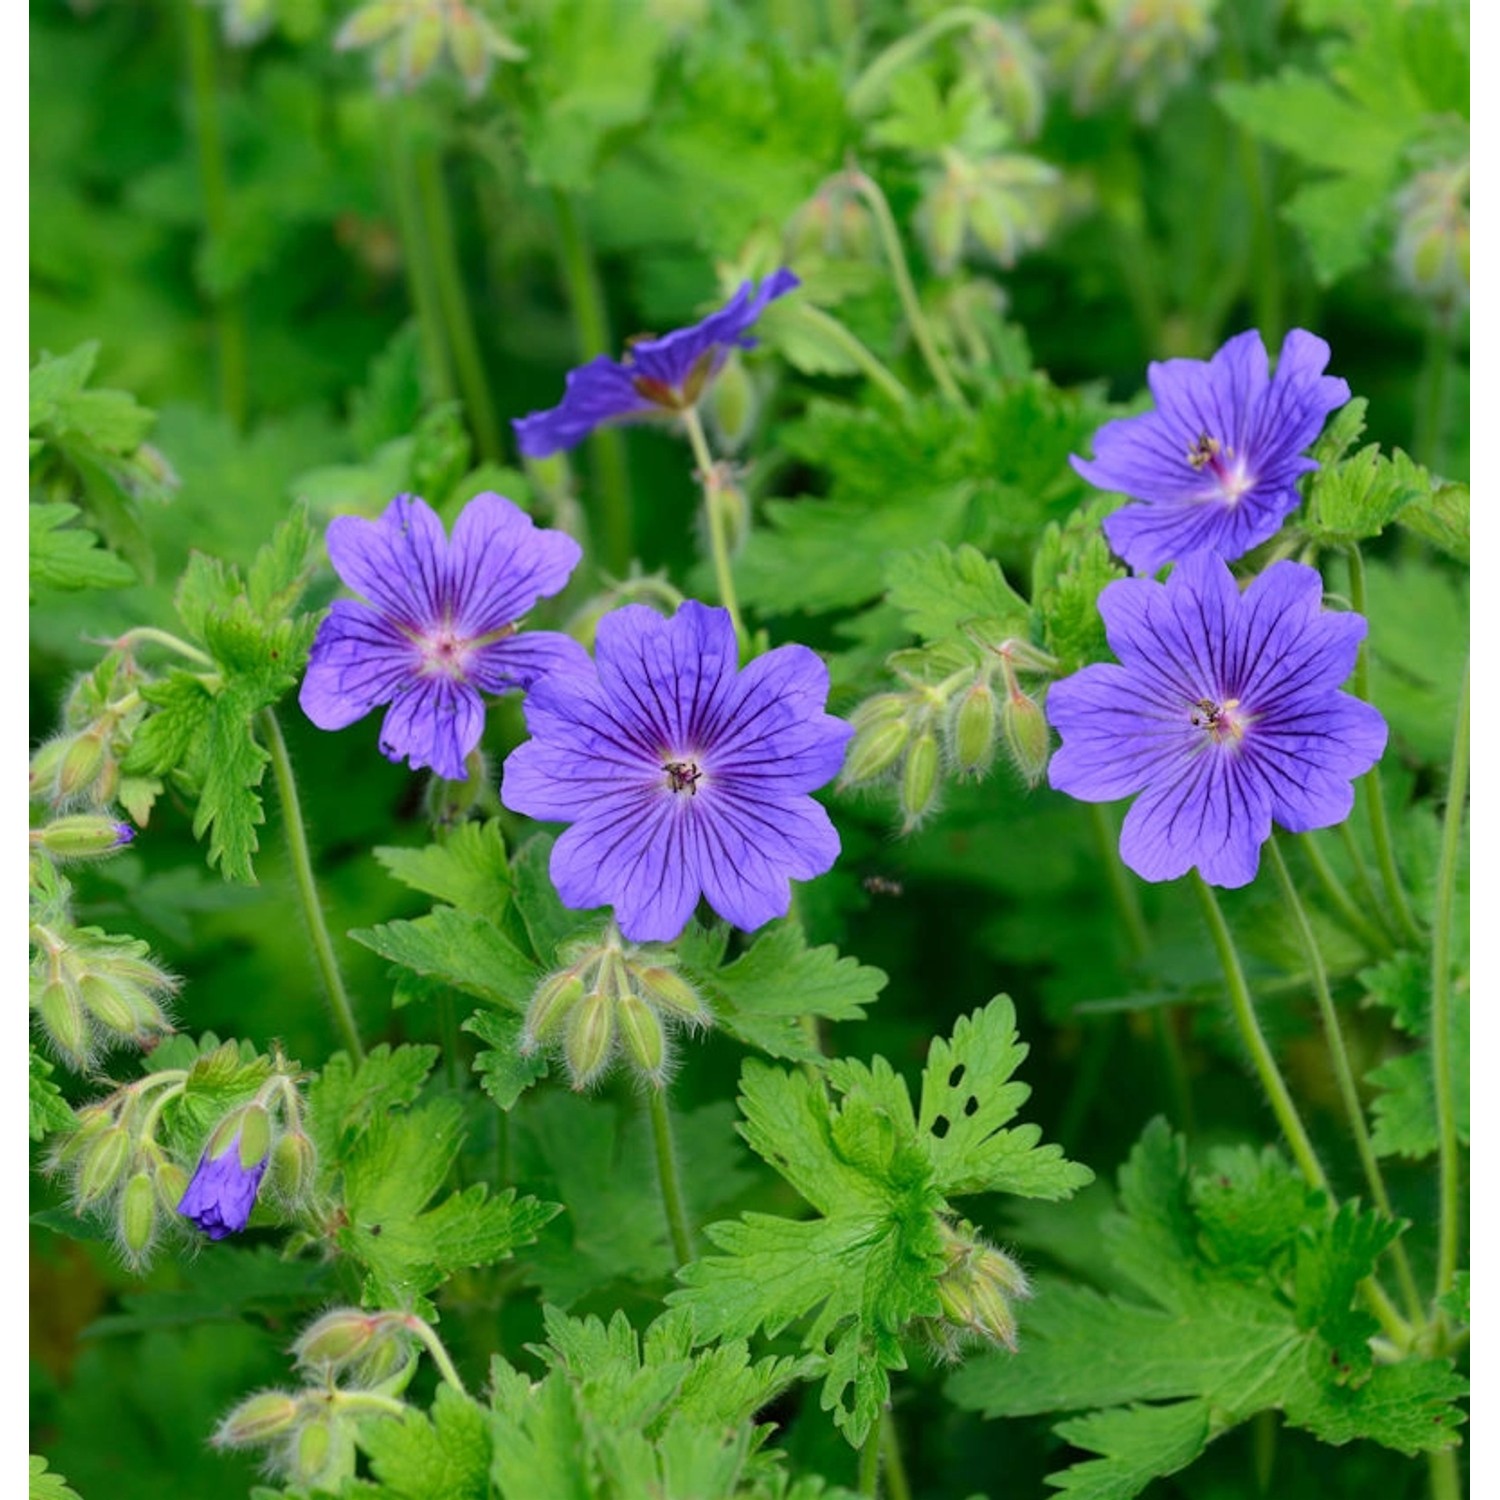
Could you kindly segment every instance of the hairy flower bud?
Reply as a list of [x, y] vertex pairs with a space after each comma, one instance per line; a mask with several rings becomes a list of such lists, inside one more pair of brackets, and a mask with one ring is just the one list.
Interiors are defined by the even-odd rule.
[[541, 1045], [550, 1041], [558, 1033], [567, 1017], [583, 998], [585, 987], [578, 971], [571, 968], [545, 977], [534, 993], [526, 1014], [518, 1045], [522, 1055], [530, 1055]]
[[153, 1180], [159, 1204], [169, 1213], [175, 1214], [187, 1188], [189, 1179], [186, 1171], [175, 1162], [163, 1161], [156, 1165]]
[[139, 1170], [130, 1178], [121, 1197], [118, 1212], [118, 1222], [121, 1240], [129, 1256], [137, 1261], [144, 1256], [154, 1236], [156, 1225], [156, 1201], [152, 1176], [148, 1171]]
[[93, 1053], [91, 1029], [75, 984], [64, 978], [55, 978], [45, 982], [34, 996], [33, 1005], [38, 1021], [58, 1054], [76, 1068], [82, 1070], [88, 1067]]
[[293, 1202], [302, 1198], [312, 1187], [316, 1174], [316, 1153], [311, 1139], [301, 1129], [293, 1129], [281, 1136], [272, 1149], [270, 1170], [272, 1186], [282, 1199]]
[[939, 751], [936, 736], [929, 730], [924, 730], [915, 740], [908, 752], [902, 775], [900, 794], [900, 804], [905, 820], [904, 826], [907, 831], [916, 826], [933, 805], [938, 787]]
[[704, 401], [704, 410], [721, 448], [728, 452], [736, 452], [751, 434], [758, 413], [759, 401], [755, 384], [745, 367], [738, 350], [734, 350], [721, 368]]
[[76, 1199], [80, 1207], [96, 1202], [114, 1189], [127, 1165], [132, 1143], [129, 1132], [117, 1123], [99, 1134], [83, 1153], [76, 1185]]
[[59, 798], [68, 799], [80, 795], [93, 785], [104, 764], [107, 737], [98, 725], [89, 730], [75, 737], [62, 755], [56, 778], [56, 789]]
[[995, 694], [987, 681], [981, 680], [975, 682], [957, 702], [951, 725], [951, 742], [954, 763], [961, 775], [981, 776], [989, 767], [994, 757], [998, 711]]
[[847, 753], [841, 777], [844, 785], [857, 786], [877, 779], [897, 763], [911, 738], [911, 726], [904, 717], [879, 719], [857, 730]]
[[299, 1365], [311, 1368], [337, 1369], [363, 1356], [386, 1330], [389, 1320], [388, 1315], [351, 1308], [339, 1308], [326, 1313], [307, 1327], [293, 1344], [292, 1351]]
[[105, 816], [78, 814], [57, 819], [31, 833], [32, 842], [54, 857], [60, 859], [84, 859], [104, 857], [114, 853], [132, 841], [135, 835], [130, 825]]
[[616, 1008], [616, 1020], [626, 1056], [635, 1067], [659, 1087], [663, 1084], [666, 1053], [665, 1037], [662, 1025], [654, 1010], [637, 995], [631, 993], [622, 997]]
[[78, 982], [79, 997], [90, 1013], [106, 1028], [123, 1036], [133, 1035], [139, 1030], [136, 1013], [119, 987], [110, 983], [97, 974], [85, 973]]
[[615, 1002], [609, 994], [596, 990], [587, 995], [572, 1012], [564, 1045], [564, 1056], [575, 1090], [582, 1090], [595, 1080], [608, 1062], [614, 1041], [615, 1025]]
[[1017, 770], [1029, 787], [1037, 786], [1045, 775], [1051, 749], [1050, 732], [1041, 707], [1033, 698], [1016, 688], [1007, 693], [1001, 712], [1002, 729], [1008, 753]]
[[288, 1432], [298, 1422], [302, 1408], [298, 1399], [288, 1392], [273, 1390], [257, 1394], [240, 1403], [221, 1421], [211, 1441], [218, 1447], [243, 1447], [259, 1444]]
[[674, 1018], [694, 1028], [712, 1024], [712, 1014], [695, 988], [673, 969], [659, 964], [649, 964], [641, 966], [631, 965], [636, 982], [640, 985], [645, 999]]

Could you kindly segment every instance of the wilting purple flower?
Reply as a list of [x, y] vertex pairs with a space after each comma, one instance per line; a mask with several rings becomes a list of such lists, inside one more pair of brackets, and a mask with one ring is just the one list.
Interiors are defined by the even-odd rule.
[[1139, 793], [1124, 821], [1120, 849], [1125, 864], [1148, 881], [1174, 880], [1194, 866], [1213, 885], [1237, 887], [1252, 881], [1273, 821], [1294, 832], [1331, 826], [1348, 817], [1353, 801], [1352, 779], [1371, 769], [1385, 749], [1387, 726], [1375, 708], [1338, 690], [1352, 670], [1367, 626], [1362, 615], [1322, 611], [1322, 581], [1316, 569], [1285, 561], [1270, 565], [1241, 595], [1226, 564], [1207, 553], [1180, 562], [1164, 585], [1148, 579], [1117, 579], [1098, 599], [1109, 641], [1120, 663], [1091, 665], [1049, 689], [1047, 715], [1065, 741], [1049, 765], [1052, 786], [1084, 801], [1103, 802]]
[[1251, 330], [1228, 340], [1208, 362], [1178, 359], [1149, 364], [1147, 378], [1157, 409], [1105, 424], [1094, 436], [1094, 461], [1072, 457], [1073, 467], [1094, 486], [1126, 494], [1136, 501], [1105, 518], [1103, 526], [1112, 548], [1136, 571], [1149, 572], [1203, 550], [1233, 561], [1273, 535], [1299, 502], [1298, 478], [1319, 465], [1302, 454], [1319, 434], [1329, 413], [1348, 402], [1350, 391], [1344, 379], [1322, 375], [1331, 353], [1326, 341], [1296, 328], [1285, 336], [1274, 377], [1268, 375], [1267, 354], [1259, 332]]
[[734, 348], [752, 348], [756, 342], [748, 332], [768, 303], [798, 287], [800, 279], [788, 269], [780, 269], [763, 279], [757, 287], [745, 280], [727, 305], [692, 326], [659, 337], [633, 341], [620, 363], [601, 355], [567, 374], [564, 399], [558, 407], [516, 420], [513, 424], [522, 455], [540, 459], [578, 444], [602, 423], [674, 414], [694, 405]]
[[542, 673], [586, 659], [572, 638], [550, 632], [517, 633], [517, 624], [539, 599], [559, 593], [582, 554], [577, 542], [561, 532], [537, 528], [526, 514], [505, 497], [485, 492], [471, 500], [456, 519], [450, 542], [436, 513], [419, 496], [399, 495], [377, 521], [345, 516], [331, 522], [327, 535], [328, 556], [344, 582], [372, 602], [336, 601], [317, 632], [299, 697], [302, 708], [318, 728], [342, 729], [382, 704], [391, 704], [381, 731], [380, 749], [391, 760], [408, 759], [413, 769], [429, 766], [445, 779], [466, 780], [465, 758], [481, 738], [484, 708], [480, 694], [527, 686]]
[[531, 739], [516, 749], [504, 764], [500, 797], [507, 807], [534, 817], [572, 823], [554, 846], [550, 869], [562, 902], [575, 909], [611, 904], [623, 934], [633, 941], [667, 941], [679, 936], [701, 894], [723, 918], [750, 930], [789, 911], [790, 878], [810, 879], [831, 868], [840, 843], [825, 811], [809, 795], [840, 771], [851, 726], [823, 712], [830, 679], [817, 654], [800, 645], [779, 646], [738, 671], [736, 636], [728, 612], [688, 600], [669, 621], [642, 605], [630, 605], [603, 617], [597, 630], [595, 667], [549, 677], [535, 686], [524, 703]]
[[246, 1228], [269, 1158], [265, 1152], [248, 1166], [243, 1159], [241, 1131], [236, 1131], [216, 1155], [206, 1148], [178, 1206], [178, 1212], [191, 1220], [214, 1241]]

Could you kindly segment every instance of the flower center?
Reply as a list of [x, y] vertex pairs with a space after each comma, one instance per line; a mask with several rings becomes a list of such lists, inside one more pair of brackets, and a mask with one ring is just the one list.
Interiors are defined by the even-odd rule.
[[674, 759], [663, 762], [662, 769], [666, 775], [668, 788], [674, 794], [686, 793], [691, 796], [696, 796], [697, 785], [704, 774], [696, 762], [691, 760]]
[[420, 641], [424, 673], [436, 676], [444, 675], [464, 681], [473, 642], [461, 636], [450, 626], [444, 624]]
[[1206, 433], [1201, 433], [1186, 453], [1187, 462], [1195, 471], [1208, 473], [1217, 483], [1222, 497], [1232, 502], [1237, 500], [1253, 486], [1255, 478], [1247, 473], [1242, 460], [1237, 460], [1232, 449], [1227, 448], [1217, 439]]
[[1216, 744], [1237, 743], [1243, 739], [1250, 721], [1250, 717], [1242, 713], [1240, 700], [1236, 698], [1225, 699], [1222, 703], [1215, 703], [1212, 699], [1202, 698], [1192, 705], [1189, 716], [1191, 724], [1202, 731]]

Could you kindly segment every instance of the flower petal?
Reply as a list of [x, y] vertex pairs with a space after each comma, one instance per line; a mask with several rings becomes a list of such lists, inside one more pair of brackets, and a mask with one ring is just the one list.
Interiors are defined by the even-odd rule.
[[1088, 802], [1112, 801], [1141, 791], [1162, 768], [1175, 762], [1199, 737], [1184, 712], [1174, 710], [1142, 694], [1133, 676], [1121, 666], [1097, 663], [1050, 687], [1046, 700], [1047, 719], [1065, 741], [1048, 762], [1049, 784], [1055, 789]]
[[418, 678], [395, 699], [384, 720], [380, 738], [380, 750], [392, 761], [407, 760], [413, 770], [428, 767], [446, 780], [466, 780], [465, 758], [478, 744], [484, 728], [484, 708], [478, 693], [470, 686], [445, 675]]
[[592, 665], [584, 648], [570, 636], [551, 631], [524, 631], [479, 648], [470, 655], [467, 671], [468, 680], [485, 692], [500, 693], [516, 687], [528, 688], [544, 677], [557, 673], [592, 671]]
[[564, 400], [556, 407], [512, 421], [521, 455], [537, 460], [577, 445], [602, 423], [652, 414], [658, 409], [634, 388], [631, 371], [602, 354], [566, 375]]
[[473, 639], [513, 624], [533, 608], [537, 600], [560, 593], [583, 554], [576, 540], [562, 532], [535, 526], [530, 516], [505, 497], [486, 491], [469, 500], [456, 520], [447, 556], [446, 597], [454, 627], [462, 635]]
[[390, 702], [420, 670], [421, 656], [414, 642], [390, 621], [370, 607], [354, 601], [340, 600], [333, 603], [329, 616], [319, 625], [299, 694], [299, 704], [313, 724], [324, 730], [339, 730], [362, 718], [379, 704]]
[[419, 496], [397, 495], [377, 521], [342, 515], [329, 524], [326, 544], [331, 563], [346, 585], [361, 594], [395, 622], [422, 631], [442, 618], [447, 541], [440, 518]]

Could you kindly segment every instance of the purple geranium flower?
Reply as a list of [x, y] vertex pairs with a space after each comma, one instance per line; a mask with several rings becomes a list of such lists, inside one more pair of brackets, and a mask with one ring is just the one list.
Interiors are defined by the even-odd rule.
[[242, 1133], [237, 1129], [228, 1142], [215, 1154], [205, 1150], [178, 1206], [178, 1212], [191, 1220], [214, 1241], [246, 1228], [269, 1158], [265, 1152], [248, 1164], [244, 1161], [241, 1147]]
[[1105, 424], [1094, 436], [1094, 461], [1072, 457], [1073, 467], [1094, 486], [1128, 495], [1137, 501], [1104, 518], [1103, 527], [1113, 549], [1135, 570], [1146, 573], [1204, 550], [1233, 561], [1273, 535], [1300, 501], [1296, 482], [1319, 465], [1302, 454], [1319, 434], [1329, 413], [1348, 402], [1350, 390], [1345, 380], [1322, 375], [1331, 353], [1326, 341], [1297, 328], [1286, 335], [1273, 378], [1268, 375], [1267, 354], [1259, 332], [1251, 330], [1228, 340], [1208, 362], [1180, 359], [1150, 364], [1147, 378], [1157, 409]]
[[1367, 622], [1357, 614], [1323, 612], [1321, 576], [1313, 568], [1285, 561], [1272, 564], [1241, 595], [1225, 562], [1201, 553], [1178, 564], [1165, 585], [1148, 579], [1117, 579], [1098, 599], [1110, 644], [1121, 664], [1094, 664], [1051, 687], [1047, 700], [1048, 717], [1065, 741], [1049, 765], [1052, 786], [1084, 801], [1102, 802], [1140, 793], [1124, 821], [1120, 851], [1126, 865], [1149, 881], [1173, 880], [1196, 866], [1210, 884], [1238, 888], [1255, 878], [1260, 848], [1276, 822], [1293, 833], [1330, 826], [1347, 818], [1353, 803], [1352, 779], [1371, 769], [1384, 751], [1387, 727], [1375, 708], [1338, 690], [1353, 669]]
[[605, 615], [597, 630], [595, 668], [548, 677], [528, 694], [524, 713], [533, 738], [516, 749], [504, 764], [500, 797], [507, 807], [534, 817], [572, 823], [553, 848], [550, 873], [564, 904], [577, 909], [612, 904], [623, 935], [634, 941], [667, 941], [679, 936], [701, 894], [722, 917], [747, 931], [788, 912], [791, 878], [809, 879], [829, 870], [841, 847], [825, 810], [808, 795], [839, 773], [851, 726], [823, 712], [830, 679], [817, 654], [799, 644], [777, 647], [738, 671], [736, 636], [728, 612], [688, 600], [670, 621], [638, 604]]
[[587, 658], [570, 637], [550, 632], [517, 633], [517, 624], [539, 599], [559, 593], [582, 555], [577, 541], [561, 532], [537, 528], [526, 514], [505, 497], [485, 492], [470, 500], [455, 522], [450, 542], [436, 513], [419, 496], [399, 495], [377, 521], [342, 516], [331, 523], [326, 537], [330, 559], [343, 581], [372, 602], [336, 601], [318, 630], [300, 693], [300, 705], [315, 725], [330, 730], [346, 727], [379, 705], [390, 703], [381, 732], [380, 749], [391, 760], [408, 759], [413, 769], [429, 766], [445, 779], [466, 780], [465, 758], [481, 738], [484, 708], [480, 693], [525, 687], [543, 673]]
[[756, 342], [748, 333], [768, 303], [799, 286], [799, 278], [788, 269], [779, 269], [755, 286], [746, 280], [724, 307], [692, 326], [660, 337], [633, 341], [621, 363], [601, 355], [568, 374], [562, 404], [512, 422], [522, 455], [540, 459], [578, 444], [602, 423], [668, 415], [694, 406], [733, 348], [751, 348]]

